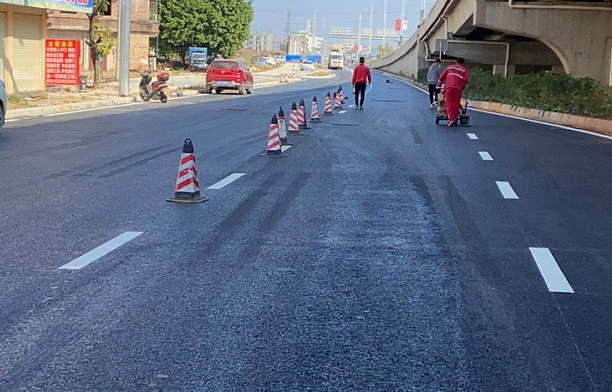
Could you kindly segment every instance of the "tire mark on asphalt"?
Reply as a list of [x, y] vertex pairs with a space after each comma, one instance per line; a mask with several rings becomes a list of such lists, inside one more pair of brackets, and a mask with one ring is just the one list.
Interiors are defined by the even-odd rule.
[[474, 219], [466, 202], [461, 195], [458, 189], [451, 178], [444, 174], [440, 179], [441, 186], [445, 191], [445, 198], [467, 250], [469, 252], [478, 253], [489, 250], [482, 247], [487, 245]]
[[260, 249], [266, 243], [265, 239], [273, 230], [281, 219], [286, 216], [291, 202], [297, 197], [300, 192], [307, 184], [310, 177], [310, 173], [304, 172], [298, 174], [294, 180], [288, 185], [286, 190], [282, 194], [277, 197], [277, 201], [269, 208], [269, 212], [262, 219], [251, 237], [240, 254], [237, 260], [247, 260], [247, 256], [259, 253]]
[[127, 164], [127, 165], [111, 171], [107, 173], [98, 175], [97, 178], [103, 179], [104, 178], [108, 178], [120, 173], [125, 172], [134, 168], [138, 166], [141, 166], [153, 160], [162, 156], [167, 155], [171, 153], [177, 153], [182, 151], [182, 147], [176, 147], [170, 149], [151, 156], [144, 159]]

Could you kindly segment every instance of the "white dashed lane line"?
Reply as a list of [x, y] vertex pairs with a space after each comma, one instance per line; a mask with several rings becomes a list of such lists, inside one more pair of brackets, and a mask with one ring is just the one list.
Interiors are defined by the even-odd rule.
[[216, 190], [221, 189], [235, 181], [241, 177], [245, 175], [245, 173], [233, 173], [224, 179], [208, 187], [207, 189], [211, 189]]
[[531, 247], [529, 249], [550, 292], [567, 293], [574, 293], [574, 291], [560, 268], [551, 252], [548, 248], [539, 248]]
[[483, 151], [480, 151], [479, 154], [482, 160], [485, 161], [493, 161], [493, 159], [491, 155], [487, 152]]
[[126, 232], [111, 240], [87, 253], [60, 267], [59, 269], [75, 270], [79, 270], [102, 257], [137, 237], [144, 233], [141, 232]]
[[509, 183], [510, 182], [500, 181], [496, 181], [496, 183], [498, 187], [504, 198], [505, 199], [519, 199], [518, 195], [515, 192]]
[[478, 138], [476, 134], [472, 133], [467, 133], [467, 135], [470, 139], [474, 140], [478, 140]]
[[346, 113], [346, 110], [341, 110], [340, 109], [339, 114], [343, 114]]

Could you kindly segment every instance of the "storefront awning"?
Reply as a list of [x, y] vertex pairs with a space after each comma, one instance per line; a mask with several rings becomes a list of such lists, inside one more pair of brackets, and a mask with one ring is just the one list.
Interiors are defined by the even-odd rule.
[[91, 13], [93, 10], [93, 6], [94, 0], [0, 0], [0, 3], [3, 3], [13, 5], [41, 8], [72, 12]]

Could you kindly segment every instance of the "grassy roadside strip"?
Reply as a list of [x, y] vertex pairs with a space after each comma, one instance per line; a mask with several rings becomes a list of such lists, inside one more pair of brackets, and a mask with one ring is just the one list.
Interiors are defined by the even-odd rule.
[[[476, 68], [470, 70], [470, 82], [464, 94], [471, 100], [484, 101], [544, 111], [569, 114], [607, 120], [612, 119], [612, 87], [608, 87], [588, 78], [576, 78], [563, 74], [536, 74], [518, 75], [507, 78]], [[418, 81], [427, 85], [426, 75], [428, 70], [421, 70], [418, 75]]]

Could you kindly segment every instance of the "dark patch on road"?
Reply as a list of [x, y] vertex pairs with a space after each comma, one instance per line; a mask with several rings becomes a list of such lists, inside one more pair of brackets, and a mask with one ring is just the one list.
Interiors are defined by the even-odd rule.
[[401, 100], [385, 99], [374, 99], [371, 101], [375, 102], [379, 102], [394, 103], [406, 103], [406, 101], [405, 100]]
[[415, 144], [423, 144], [423, 140], [418, 132], [415, 128], [415, 127], [411, 125], [411, 126], [408, 127], [408, 129], [411, 133]]
[[333, 123], [330, 125], [337, 126], [359, 126], [359, 124], [357, 123]]

